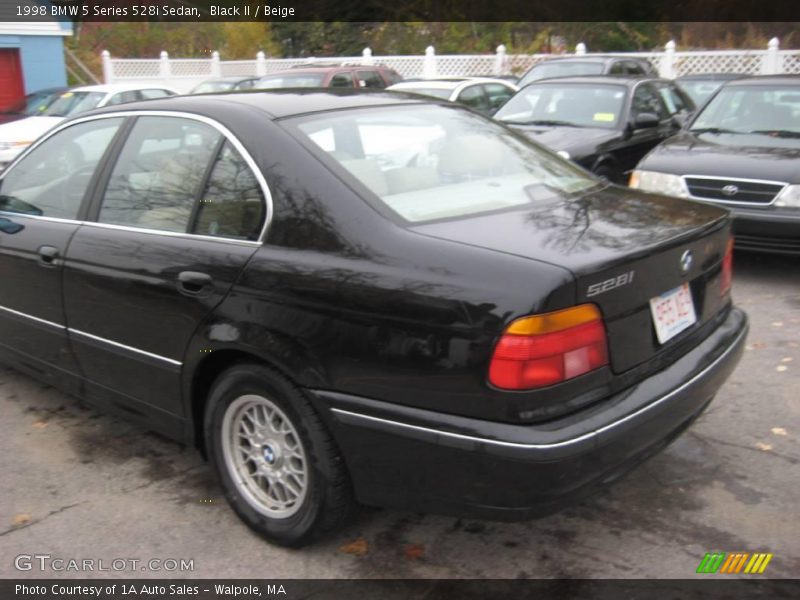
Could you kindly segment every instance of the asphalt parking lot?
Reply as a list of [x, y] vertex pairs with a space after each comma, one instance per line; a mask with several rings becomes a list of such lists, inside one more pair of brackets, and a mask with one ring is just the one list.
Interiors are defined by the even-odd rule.
[[[0, 375], [0, 577], [116, 577], [396, 578], [691, 578], [706, 551], [774, 552], [764, 577], [800, 577], [800, 510], [797, 505], [800, 442], [800, 260], [736, 253], [734, 298], [751, 316], [751, 331], [741, 364], [702, 418], [672, 446], [605, 492], [557, 515], [524, 523], [496, 523], [365, 508], [348, 528], [302, 551], [269, 546], [243, 526], [223, 500], [208, 468], [194, 450], [80, 405], [77, 400], [1, 366]], [[36, 554], [67, 559], [193, 560], [193, 571], [113, 571], [94, 573], [15, 568], [15, 556]]]

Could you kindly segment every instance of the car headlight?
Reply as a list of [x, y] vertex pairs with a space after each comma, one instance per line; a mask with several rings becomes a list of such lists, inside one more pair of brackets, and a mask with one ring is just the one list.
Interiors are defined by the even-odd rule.
[[796, 208], [800, 208], [800, 185], [789, 185], [781, 192], [774, 202], [774, 206], [781, 207]]
[[677, 175], [657, 172], [638, 170], [634, 170], [630, 178], [629, 187], [639, 189], [645, 191], [658, 193], [672, 196], [685, 198], [689, 196], [688, 190], [685, 185], [683, 179]]
[[567, 160], [571, 159], [570, 158], [570, 153], [564, 150], [560, 150], [555, 153], [557, 154], [563, 158]]

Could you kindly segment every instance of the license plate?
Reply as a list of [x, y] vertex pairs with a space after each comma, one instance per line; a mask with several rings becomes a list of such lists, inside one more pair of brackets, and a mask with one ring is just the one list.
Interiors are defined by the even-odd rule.
[[696, 317], [688, 282], [680, 286], [651, 299], [650, 306], [658, 341], [663, 344], [695, 323]]

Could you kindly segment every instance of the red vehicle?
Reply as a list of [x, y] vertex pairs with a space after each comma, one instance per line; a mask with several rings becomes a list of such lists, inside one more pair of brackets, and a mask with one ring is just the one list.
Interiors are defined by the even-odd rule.
[[258, 89], [301, 88], [310, 87], [333, 88], [361, 88], [382, 89], [402, 80], [401, 76], [394, 70], [384, 66], [314, 64], [316, 65], [303, 65], [287, 70], [272, 73], [263, 77], [257, 81], [254, 87]]

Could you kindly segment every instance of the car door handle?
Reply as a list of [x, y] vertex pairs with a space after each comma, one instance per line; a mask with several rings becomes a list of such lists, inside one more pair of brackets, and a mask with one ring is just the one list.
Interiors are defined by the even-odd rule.
[[0, 218], [0, 229], [3, 233], [12, 234], [17, 233], [25, 228], [24, 225], [19, 224], [6, 218]]
[[55, 266], [60, 254], [59, 250], [55, 247], [47, 245], [43, 245], [38, 248], [39, 261], [40, 265], [50, 267]]
[[189, 271], [183, 271], [178, 274], [178, 289], [182, 294], [194, 296], [205, 295], [211, 290], [213, 281], [210, 275], [205, 273]]

